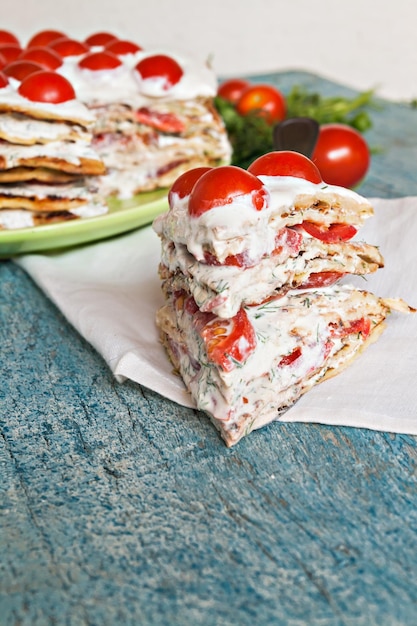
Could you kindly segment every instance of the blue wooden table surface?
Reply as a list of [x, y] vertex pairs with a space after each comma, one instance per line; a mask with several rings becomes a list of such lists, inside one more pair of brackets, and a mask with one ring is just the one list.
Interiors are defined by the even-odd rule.
[[[356, 429], [297, 424], [273, 424], [253, 434], [232, 449], [226, 448], [205, 416], [176, 405], [133, 383], [118, 384], [94, 350], [77, 334], [27, 275], [11, 261], [0, 262], [0, 341], [1, 351], [0, 422], [1, 512], [0, 537], [0, 625], [5, 626], [102, 626], [251, 625], [389, 626], [417, 624], [417, 438]], [[407, 104], [385, 103], [373, 114], [374, 126], [367, 136], [370, 144], [381, 149], [361, 190], [364, 195], [386, 197], [417, 195], [417, 112]], [[295, 82], [329, 95], [354, 95], [350, 90], [309, 74], [289, 72], [255, 79], [273, 81], [286, 92]]]

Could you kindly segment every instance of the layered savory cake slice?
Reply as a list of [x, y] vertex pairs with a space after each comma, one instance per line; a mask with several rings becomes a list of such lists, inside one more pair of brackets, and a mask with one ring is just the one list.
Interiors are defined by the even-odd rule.
[[208, 414], [228, 446], [232, 446], [251, 431], [275, 420], [303, 394], [316, 384], [340, 372], [370, 343], [380, 336], [385, 318], [392, 308], [409, 310], [403, 303], [379, 298], [370, 293], [345, 286], [333, 286], [320, 289], [293, 291], [283, 296], [276, 296], [263, 303], [242, 308], [232, 318], [224, 319], [210, 313], [200, 311], [192, 297], [184, 291], [173, 292], [165, 305], [156, 313], [163, 343], [172, 362], [180, 374], [197, 407]]
[[[201, 310], [209, 311], [226, 318], [235, 315], [242, 305], [258, 303], [273, 293], [285, 293], [288, 289], [327, 286], [336, 282], [346, 274], [366, 275], [383, 266], [383, 259], [377, 248], [354, 237], [364, 221], [374, 213], [368, 201], [353, 191], [294, 176], [282, 175], [256, 175], [230, 166], [219, 171], [205, 171], [192, 189], [185, 189], [182, 179], [178, 180], [169, 193], [170, 211], [155, 221], [155, 228], [161, 237], [162, 251], [160, 271], [166, 289], [185, 289], [192, 294]], [[205, 198], [207, 191], [217, 196], [211, 205]], [[253, 194], [262, 194], [262, 207], [255, 206], [260, 200]], [[262, 168], [262, 161], [254, 169]]]
[[379, 336], [386, 317], [392, 309], [407, 312], [411, 310], [402, 300], [381, 299], [371, 293], [341, 284], [340, 279], [349, 274], [368, 274], [384, 264], [377, 247], [353, 238], [366, 218], [372, 215], [372, 206], [355, 192], [325, 184], [313, 163], [305, 157], [288, 151], [261, 156], [247, 171], [237, 167], [197, 168], [179, 177], [169, 192], [170, 211], [154, 220], [154, 228], [161, 238], [162, 252], [160, 267], [165, 304], [158, 312], [156, 321], [169, 356], [198, 407], [208, 414], [230, 447], [251, 431], [276, 419], [314, 385], [341, 371], [369, 344]]

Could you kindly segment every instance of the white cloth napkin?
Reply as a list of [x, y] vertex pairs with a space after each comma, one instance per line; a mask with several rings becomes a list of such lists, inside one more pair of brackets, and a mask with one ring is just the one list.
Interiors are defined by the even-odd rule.
[[[56, 305], [76, 329], [102, 356], [120, 383], [127, 378], [139, 383], [184, 406], [193, 406], [193, 402], [185, 391], [181, 380], [175, 375], [160, 343], [154, 321], [155, 311], [163, 303], [157, 271], [160, 252], [159, 240], [150, 226], [111, 240], [58, 254], [31, 254], [15, 259]], [[282, 416], [282, 421], [299, 421], [352, 426], [400, 433], [417, 434], [417, 314], [407, 315], [394, 313], [389, 316], [386, 329], [381, 338], [347, 369], [338, 376], [312, 389]], [[375, 217], [369, 219], [360, 232], [360, 238], [380, 247], [385, 259], [385, 268], [366, 278], [350, 278], [349, 282], [382, 296], [404, 298], [411, 306], [417, 306], [417, 197], [390, 200], [374, 199]]]

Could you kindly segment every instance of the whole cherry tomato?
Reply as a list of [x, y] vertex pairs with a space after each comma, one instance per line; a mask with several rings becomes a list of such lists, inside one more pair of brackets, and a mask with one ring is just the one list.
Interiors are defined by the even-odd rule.
[[322, 177], [316, 165], [307, 157], [298, 152], [290, 151], [273, 151], [259, 157], [249, 166], [248, 171], [257, 176], [290, 176], [304, 179], [317, 184], [322, 182]]
[[221, 166], [212, 169], [201, 176], [194, 185], [190, 195], [188, 207], [189, 214], [195, 218], [216, 207], [231, 204], [235, 198], [245, 195], [250, 195], [252, 205], [255, 210], [261, 210], [267, 206], [268, 200], [268, 193], [260, 180], [255, 176], [242, 168], [235, 166]]
[[247, 87], [241, 95], [236, 104], [237, 112], [244, 116], [250, 113], [255, 113], [265, 118], [268, 123], [274, 124], [283, 120], [286, 114], [286, 103], [284, 95], [277, 89], [273, 86], [268, 84], [259, 84]]
[[54, 30], [43, 30], [34, 35], [29, 41], [26, 48], [42, 46], [46, 46], [53, 41], [66, 35], [62, 31]]
[[78, 56], [87, 53], [90, 49], [88, 45], [82, 42], [64, 37], [54, 41], [48, 45], [48, 48], [54, 51], [62, 57], [74, 56]]
[[91, 35], [85, 39], [85, 43], [90, 46], [105, 46], [111, 42], [116, 40], [117, 38], [116, 36], [108, 32], [98, 32]]
[[0, 45], [6, 44], [19, 45], [20, 47], [20, 43], [18, 39], [14, 34], [9, 31], [5, 30], [0, 30]]
[[6, 75], [15, 79], [21, 82], [30, 74], [46, 69], [38, 63], [32, 61], [22, 60], [17, 60], [7, 65], [3, 70]]
[[66, 78], [55, 72], [47, 70], [43, 70], [29, 75], [18, 87], [18, 92], [24, 97], [32, 101], [58, 104], [70, 100], [75, 99], [75, 92], [71, 84]]
[[19, 57], [19, 60], [24, 60], [33, 62], [38, 63], [45, 69], [49, 69], [54, 70], [62, 65], [62, 59], [55, 51], [50, 49], [46, 47], [35, 46], [23, 51]]
[[78, 64], [81, 68], [95, 71], [106, 70], [114, 69], [120, 66], [122, 63], [118, 57], [114, 54], [110, 52], [104, 51], [94, 52], [89, 53], [80, 60]]
[[149, 56], [144, 58], [136, 64], [135, 68], [142, 78], [144, 80], [151, 78], [162, 78], [165, 80], [164, 89], [168, 89], [178, 83], [183, 75], [183, 70], [176, 60], [169, 56], [161, 54]]
[[363, 179], [369, 168], [370, 162], [370, 152], [366, 141], [358, 131], [348, 125], [332, 123], [334, 124], [325, 124], [320, 127], [318, 139], [311, 158], [320, 171], [323, 179], [327, 183], [350, 188], [355, 186]]
[[21, 46], [14, 44], [4, 44], [0, 46], [0, 52], [1, 56], [5, 59], [6, 63], [10, 63], [16, 60], [21, 55], [22, 51]]
[[128, 54], [133, 54], [143, 49], [135, 43], [130, 41], [124, 40], [114, 40], [105, 46], [105, 50], [109, 51], [118, 56], [122, 56]]
[[187, 171], [178, 177], [171, 187], [168, 194], [168, 201], [170, 206], [172, 208], [174, 196], [178, 196], [180, 199], [189, 195], [198, 179], [206, 172], [213, 168], [202, 166]]
[[235, 78], [227, 80], [221, 83], [217, 91], [217, 95], [233, 104], [236, 104], [242, 94], [244, 90], [250, 86], [250, 82], [248, 80]]

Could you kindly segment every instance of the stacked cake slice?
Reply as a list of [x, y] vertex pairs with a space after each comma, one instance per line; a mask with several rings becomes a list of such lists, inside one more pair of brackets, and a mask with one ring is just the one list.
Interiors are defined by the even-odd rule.
[[[91, 144], [92, 139], [91, 128], [94, 122], [94, 116], [84, 105], [75, 99], [54, 103], [29, 99], [18, 92], [19, 83], [12, 81], [0, 88], [0, 228], [28, 227], [87, 216], [100, 215], [108, 210], [104, 201], [96, 192], [98, 177], [106, 173], [105, 165]], [[55, 80], [53, 73], [44, 72], [43, 76]]]
[[157, 219], [153, 226], [161, 238], [162, 250], [160, 273], [166, 302], [156, 315], [163, 342], [173, 363], [180, 373], [198, 408], [207, 412], [229, 446], [251, 431], [276, 419], [313, 385], [339, 372], [380, 334], [390, 309], [411, 310], [401, 301], [382, 298], [339, 282], [348, 274], [364, 275], [375, 271], [384, 264], [377, 247], [353, 238], [365, 220], [372, 215], [372, 207], [364, 198], [352, 191], [324, 184], [310, 161], [303, 171], [304, 157], [300, 156], [300, 171], [290, 176], [282, 166], [282, 153], [278, 153], [276, 173], [267, 159], [256, 163], [247, 171], [228, 166], [180, 177], [170, 191], [170, 211]]

